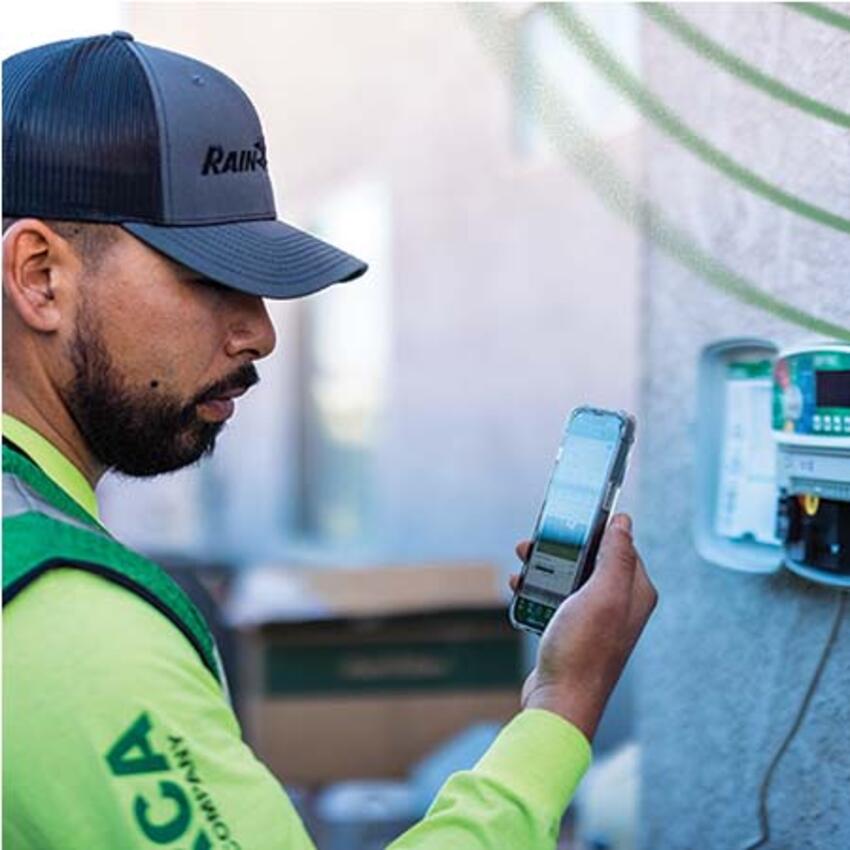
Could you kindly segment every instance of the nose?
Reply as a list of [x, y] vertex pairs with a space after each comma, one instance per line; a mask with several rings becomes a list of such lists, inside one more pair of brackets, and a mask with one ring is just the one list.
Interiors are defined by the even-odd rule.
[[262, 297], [233, 291], [232, 298], [234, 309], [233, 317], [230, 327], [226, 347], [229, 356], [236, 357], [248, 353], [254, 359], [264, 358], [272, 352], [276, 343], [276, 333], [264, 301]]

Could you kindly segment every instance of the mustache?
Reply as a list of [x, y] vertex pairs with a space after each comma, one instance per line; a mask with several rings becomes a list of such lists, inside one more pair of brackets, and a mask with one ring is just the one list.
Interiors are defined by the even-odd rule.
[[226, 377], [212, 384], [199, 393], [193, 400], [189, 406], [191, 408], [198, 404], [214, 399], [228, 392], [238, 389], [248, 389], [259, 383], [260, 378], [256, 368], [253, 363], [247, 363]]

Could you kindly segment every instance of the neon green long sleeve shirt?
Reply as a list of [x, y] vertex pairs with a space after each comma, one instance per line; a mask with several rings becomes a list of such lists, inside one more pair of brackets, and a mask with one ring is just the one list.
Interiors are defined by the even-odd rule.
[[[189, 850], [312, 850], [314, 845], [278, 782], [244, 743], [235, 715], [218, 685], [183, 634], [166, 617], [134, 593], [99, 576], [77, 569], [52, 569], [21, 593], [5, 611], [3, 627], [3, 837], [6, 850], [137, 850], [160, 847]], [[560, 818], [590, 760], [590, 747], [579, 731], [553, 713], [526, 710], [509, 723], [474, 769], [454, 774], [442, 788], [424, 819], [391, 844], [391, 850], [548, 850], [555, 847]], [[83, 507], [96, 512], [95, 497], [81, 475], [51, 446], [24, 425], [4, 416], [4, 431]]]

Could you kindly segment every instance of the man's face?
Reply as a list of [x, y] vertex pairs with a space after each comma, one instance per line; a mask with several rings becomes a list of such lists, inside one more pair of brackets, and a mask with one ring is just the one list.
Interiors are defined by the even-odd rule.
[[73, 331], [65, 343], [72, 375], [62, 388], [63, 399], [94, 456], [103, 465], [131, 476], [150, 476], [178, 469], [195, 462], [213, 449], [216, 438], [234, 409], [233, 399], [259, 380], [252, 361], [272, 352], [276, 336], [261, 298], [215, 285], [167, 259], [122, 230], [116, 245], [110, 247], [97, 266], [83, 273]]

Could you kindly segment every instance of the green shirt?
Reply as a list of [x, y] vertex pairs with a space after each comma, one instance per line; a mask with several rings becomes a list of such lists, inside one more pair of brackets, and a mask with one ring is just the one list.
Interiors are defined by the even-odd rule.
[[[237, 720], [221, 689], [188, 640], [170, 620], [136, 594], [97, 575], [75, 569], [52, 569], [20, 593], [5, 611], [3, 626], [3, 839], [6, 850], [108, 850], [164, 847], [183, 850], [313, 850], [314, 846], [280, 784], [243, 741]], [[424, 819], [391, 844], [391, 850], [549, 850], [555, 846], [560, 818], [590, 760], [590, 745], [576, 728], [552, 713], [530, 709], [512, 720], [473, 770], [456, 773], [445, 783]], [[94, 493], [80, 472], [46, 440], [19, 421], [3, 415], [3, 431], [92, 516], [98, 511]]]

